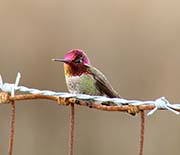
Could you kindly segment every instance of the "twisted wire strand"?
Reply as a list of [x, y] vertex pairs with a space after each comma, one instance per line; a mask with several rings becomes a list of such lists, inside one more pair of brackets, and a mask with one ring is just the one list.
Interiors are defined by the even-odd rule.
[[48, 90], [42, 90], [31, 88], [30, 88], [23, 86], [18, 86], [19, 82], [20, 82], [21, 74], [18, 72], [15, 83], [3, 83], [3, 81], [1, 75], [0, 76], [0, 89], [4, 92], [12, 93], [11, 94], [12, 98], [13, 97], [15, 93], [15, 91], [18, 91], [24, 93], [37, 94], [49, 96], [54, 96], [64, 98], [73, 98], [78, 99], [85, 102], [90, 102], [88, 101], [94, 102], [101, 105], [106, 102], [112, 102], [118, 106], [128, 105], [137, 106], [142, 106], [140, 105], [149, 106], [154, 106], [154, 109], [147, 113], [148, 116], [153, 114], [159, 109], [165, 109], [170, 111], [178, 115], [180, 114], [180, 104], [171, 104], [165, 97], [161, 97], [153, 101], [153, 100], [148, 101], [130, 100], [125, 99], [121, 98], [110, 98], [103, 96], [94, 96], [82, 94], [72, 94], [64, 92], [56, 92]]

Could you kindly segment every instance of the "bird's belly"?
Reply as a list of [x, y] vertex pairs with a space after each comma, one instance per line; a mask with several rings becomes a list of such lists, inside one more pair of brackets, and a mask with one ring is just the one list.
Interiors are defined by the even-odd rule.
[[82, 93], [80, 91], [80, 77], [76, 76], [72, 76], [74, 77], [70, 77], [66, 78], [67, 87], [70, 93], [78, 94]]
[[80, 75], [82, 76], [75, 76], [67, 77], [66, 80], [67, 86], [70, 93], [77, 94], [82, 94], [97, 95], [101, 95], [101, 94], [97, 89], [95, 86], [95, 82], [93, 78], [90, 76], [84, 75]]

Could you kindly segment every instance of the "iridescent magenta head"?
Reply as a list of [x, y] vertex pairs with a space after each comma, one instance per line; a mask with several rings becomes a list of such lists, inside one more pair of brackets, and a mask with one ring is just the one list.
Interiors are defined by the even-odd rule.
[[66, 64], [67, 63], [73, 63], [78, 65], [81, 64], [89, 64], [89, 61], [87, 56], [83, 50], [78, 49], [75, 49], [71, 50], [65, 54], [64, 59]]
[[57, 61], [64, 62], [64, 68], [66, 77], [67, 76], [75, 75], [79, 75], [83, 73], [84, 71], [85, 73], [85, 66], [90, 64], [90, 63], [87, 56], [83, 50], [78, 49], [75, 49], [68, 51], [65, 55], [63, 59], [54, 59], [52, 60]]

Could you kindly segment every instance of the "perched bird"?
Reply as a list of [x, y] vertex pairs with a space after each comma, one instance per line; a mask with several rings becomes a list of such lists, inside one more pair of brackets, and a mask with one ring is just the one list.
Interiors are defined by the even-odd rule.
[[52, 59], [55, 61], [59, 61], [64, 63], [64, 70], [67, 87], [70, 93], [79, 94], [84, 94], [102, 96], [106, 96], [112, 98], [118, 98], [120, 97], [118, 93], [114, 90], [110, 83], [107, 79], [99, 70], [94, 67], [91, 66], [88, 58], [84, 51], [79, 49], [73, 49], [66, 53], [63, 59]]

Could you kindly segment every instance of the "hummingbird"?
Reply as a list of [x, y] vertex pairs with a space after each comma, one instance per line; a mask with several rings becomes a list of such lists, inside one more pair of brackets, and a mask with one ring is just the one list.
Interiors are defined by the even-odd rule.
[[120, 96], [113, 88], [108, 80], [104, 74], [97, 69], [95, 67], [91, 66], [89, 59], [84, 51], [80, 49], [72, 49], [66, 53], [63, 59], [51, 59], [54, 61], [64, 62], [64, 71], [67, 87], [70, 93], [75, 94], [85, 94], [99, 96], [105, 96], [111, 98], [120, 98]]

